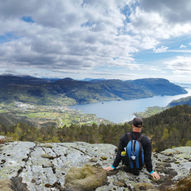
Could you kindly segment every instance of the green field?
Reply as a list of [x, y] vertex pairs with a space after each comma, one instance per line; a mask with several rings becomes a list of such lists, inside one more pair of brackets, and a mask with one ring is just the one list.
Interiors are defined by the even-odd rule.
[[153, 106], [154, 107], [149, 107], [143, 112], [139, 112], [135, 113], [135, 116], [145, 118], [152, 116], [161, 112], [165, 110], [167, 108], [163, 107]]
[[95, 124], [105, 123], [109, 123], [109, 121], [95, 117], [97, 116], [93, 114], [84, 114], [78, 111], [69, 108], [65, 106], [45, 106], [32, 104], [28, 104], [20, 102], [15, 102], [10, 104], [5, 104], [1, 103], [0, 106], [0, 114], [6, 113], [10, 113], [15, 118], [20, 119], [21, 123], [23, 119], [24, 119], [29, 122], [34, 124], [38, 127], [55, 125], [53, 126], [61, 128], [64, 126], [68, 126], [72, 124], [81, 124], [79, 125], [86, 124], [90, 124], [97, 123]]

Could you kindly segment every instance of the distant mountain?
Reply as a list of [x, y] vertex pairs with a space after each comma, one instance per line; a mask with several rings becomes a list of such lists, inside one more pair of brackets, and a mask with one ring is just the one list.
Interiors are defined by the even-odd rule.
[[134, 80], [123, 81], [119, 80], [114, 80], [82, 81], [76, 80], [69, 78], [61, 79], [54, 81], [48, 79], [44, 79], [26, 76], [22, 77], [16, 76], [4, 76], [0, 76], [0, 102], [6, 102], [19, 101], [38, 104], [63, 104], [69, 105], [77, 103], [82, 104], [102, 101], [115, 100], [123, 100], [143, 98], [149, 97], [157, 95], [174, 95], [186, 93], [186, 90], [179, 86], [169, 82], [168, 80], [159, 78], [153, 78]]
[[[142, 79], [134, 80], [133, 83], [140, 88], [142, 88], [146, 89], [150, 91], [155, 95], [175, 95], [181, 93], [180, 92], [184, 93], [188, 92], [187, 91], [183, 89], [183, 88], [179, 86], [169, 82], [168, 80], [159, 78], [149, 78], [147, 79]], [[179, 92], [179, 93], [175, 93], [175, 92]]]
[[81, 81], [99, 81], [106, 80], [104, 78], [92, 79], [94, 78], [86, 78]]
[[177, 99], [179, 100], [175, 100], [169, 103], [168, 106], [170, 107], [178, 105], [190, 105], [191, 107], [191, 96], [188, 96], [188, 97]]
[[47, 81], [54, 82], [60, 79], [58, 78], [41, 78]]

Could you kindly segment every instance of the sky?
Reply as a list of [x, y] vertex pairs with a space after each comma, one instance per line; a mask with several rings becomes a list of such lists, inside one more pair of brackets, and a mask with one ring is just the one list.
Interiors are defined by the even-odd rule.
[[143, 78], [165, 78], [173, 82], [191, 82], [191, 0], [53, 0], [0, 0], [0, 74], [30, 75], [38, 77], [61, 78], [70, 77], [75, 79], [94, 78], [117, 79], [125, 80]]

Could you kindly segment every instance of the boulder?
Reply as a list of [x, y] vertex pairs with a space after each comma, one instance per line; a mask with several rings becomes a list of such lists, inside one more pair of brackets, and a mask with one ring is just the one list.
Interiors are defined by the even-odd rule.
[[0, 136], [0, 144], [2, 144], [6, 142], [6, 137], [4, 136]]

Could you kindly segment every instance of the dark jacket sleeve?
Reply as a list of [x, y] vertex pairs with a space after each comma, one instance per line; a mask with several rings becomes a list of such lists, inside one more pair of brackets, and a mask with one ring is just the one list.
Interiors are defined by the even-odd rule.
[[125, 145], [123, 139], [124, 139], [124, 135], [120, 140], [120, 142], [118, 148], [117, 154], [113, 164], [113, 167], [117, 167], [121, 161], [122, 157], [121, 156], [121, 152], [125, 150], [124, 149]]
[[143, 144], [144, 154], [144, 158], [147, 171], [150, 172], [153, 170], [151, 157], [152, 153], [152, 148], [151, 141], [147, 138], [149, 137], [145, 137], [146, 139], [144, 146]]

